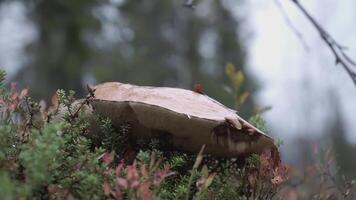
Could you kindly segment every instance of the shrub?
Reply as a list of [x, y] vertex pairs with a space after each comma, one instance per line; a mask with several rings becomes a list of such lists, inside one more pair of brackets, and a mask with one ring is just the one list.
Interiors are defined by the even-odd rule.
[[[67, 92], [60, 90], [52, 98], [52, 105], [48, 107], [42, 102], [36, 103], [27, 95], [28, 89], [18, 91], [13, 83], [11, 90], [7, 89], [4, 84], [5, 73], [0, 71], [0, 193], [3, 199], [145, 199], [274, 199], [279, 187], [287, 176], [287, 169], [282, 166], [275, 168], [270, 151], [260, 155], [253, 155], [247, 158], [218, 158], [203, 154], [203, 149], [199, 155], [179, 152], [167, 152], [160, 150], [158, 142], [153, 140], [145, 144], [138, 144], [140, 151], [136, 155], [127, 144], [127, 135], [130, 127], [124, 124], [121, 128], [114, 128], [109, 120], [96, 115], [94, 122], [100, 126], [94, 135], [85, 111], [93, 97], [91, 90], [85, 99], [80, 101], [75, 100], [73, 91]], [[263, 121], [256, 117], [256, 125], [263, 129]], [[132, 162], [128, 159], [133, 157]]]

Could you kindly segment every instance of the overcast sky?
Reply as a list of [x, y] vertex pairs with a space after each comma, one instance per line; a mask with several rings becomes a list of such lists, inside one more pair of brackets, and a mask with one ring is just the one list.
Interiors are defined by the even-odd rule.
[[[265, 105], [270, 105], [274, 108], [265, 114], [267, 121], [272, 133], [283, 139], [295, 138], [301, 136], [310, 135], [314, 137], [313, 133], [318, 134], [322, 133], [333, 118], [333, 106], [340, 106], [342, 110], [342, 116], [348, 131], [348, 138], [356, 144], [356, 88], [344, 70], [339, 66], [334, 66], [334, 58], [327, 46], [320, 40], [319, 36], [311, 25], [290, 1], [280, 0], [284, 10], [297, 30], [302, 34], [308, 50], [287, 24], [274, 0], [251, 0], [249, 4], [251, 11], [250, 22], [254, 29], [255, 36], [251, 42], [249, 65], [251, 69], [261, 82], [263, 87], [257, 97], [260, 104]], [[348, 55], [356, 60], [356, 11], [356, 0], [305, 0], [300, 2], [312, 13], [337, 41], [349, 47]], [[334, 95], [338, 105], [330, 100], [330, 95]]]
[[0, 69], [5, 69], [10, 76], [21, 66], [24, 61], [24, 53], [23, 49], [26, 44], [33, 40], [36, 34], [35, 29], [32, 25], [30, 20], [26, 19], [25, 12], [25, 7], [19, 2], [11, 2], [0, 7]]

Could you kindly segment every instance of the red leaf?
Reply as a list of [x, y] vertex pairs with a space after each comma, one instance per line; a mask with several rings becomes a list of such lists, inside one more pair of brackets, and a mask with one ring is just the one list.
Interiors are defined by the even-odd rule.
[[12, 92], [11, 99], [12, 100], [14, 101], [18, 99], [19, 95], [19, 93], [18, 92], [14, 92], [13, 94]]
[[16, 82], [11, 82], [10, 86], [11, 88], [11, 90], [16, 90], [17, 84]]
[[311, 144], [312, 154], [315, 156], [318, 154], [319, 150], [318, 144], [314, 143]]
[[126, 178], [130, 184], [130, 188], [135, 188], [139, 186], [140, 182], [140, 178], [136, 168], [136, 161], [134, 161], [133, 165], [129, 165], [127, 168], [127, 174]]
[[121, 191], [120, 187], [116, 182], [115, 187], [115, 193], [114, 194], [116, 195], [116, 199], [123, 199], [123, 195]]
[[69, 192], [66, 197], [66, 200], [73, 200], [74, 199], [72, 194]]
[[18, 104], [18, 103], [16, 100], [15, 102], [10, 104], [9, 107], [11, 111], [13, 111], [17, 108]]
[[142, 183], [139, 189], [140, 194], [143, 200], [151, 200], [153, 199], [152, 196], [151, 192], [149, 188], [150, 188], [150, 184], [151, 183], [147, 182], [143, 184]]
[[26, 88], [22, 90], [21, 91], [19, 97], [19, 99], [21, 99], [26, 96], [27, 96], [29, 90], [30, 89]]
[[165, 168], [164, 170], [156, 172], [154, 175], [154, 179], [153, 182], [155, 186], [159, 186], [163, 180], [167, 177], [175, 174], [175, 172], [171, 172], [170, 173], [169, 168]]
[[203, 94], [203, 90], [201, 84], [195, 84], [193, 88], [193, 91], [198, 93]]
[[125, 189], [129, 188], [128, 187], [128, 181], [127, 180], [123, 178], [117, 177], [116, 180], [116, 184], [121, 187]]
[[136, 180], [135, 180], [131, 182], [130, 187], [131, 188], [136, 188], [140, 186], [140, 181]]
[[56, 93], [51, 97], [51, 104], [52, 104], [49, 109], [49, 111], [54, 111], [58, 109], [59, 103], [58, 97]]
[[277, 167], [273, 172], [274, 176], [271, 180], [272, 183], [275, 184], [280, 184], [288, 179], [289, 169], [287, 166], [283, 166], [281, 165]]
[[102, 187], [104, 191], [104, 194], [107, 196], [109, 196], [112, 190], [110, 184], [106, 181], [105, 180], [102, 184]]
[[123, 164], [119, 164], [115, 169], [115, 171], [116, 177], [120, 177], [121, 174], [121, 170], [123, 166]]
[[98, 159], [103, 161], [104, 163], [108, 165], [109, 164], [113, 161], [114, 157], [114, 152], [109, 153], [107, 152], [104, 153], [98, 157]]

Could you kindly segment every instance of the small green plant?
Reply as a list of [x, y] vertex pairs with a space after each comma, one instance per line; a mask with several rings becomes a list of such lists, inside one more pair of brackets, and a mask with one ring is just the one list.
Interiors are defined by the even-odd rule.
[[[28, 96], [28, 88], [18, 91], [14, 85], [11, 89], [7, 89], [4, 83], [5, 72], [0, 71], [0, 193], [3, 199], [158, 199], [166, 200], [175, 199], [189, 200], [194, 199], [273, 199], [279, 186], [286, 178], [285, 173], [281, 168], [275, 168], [273, 159], [270, 154], [256, 155], [246, 158], [219, 158], [204, 154], [203, 149], [198, 156], [187, 152], [169, 151], [162, 150], [161, 140], [141, 141], [136, 144], [131, 144], [129, 140], [130, 124], [124, 124], [120, 127], [113, 127], [110, 120], [99, 116], [89, 118], [86, 114], [90, 108], [90, 103], [94, 97], [93, 92], [89, 89], [87, 98], [80, 100], [76, 100], [74, 91], [66, 92], [60, 89], [52, 98], [50, 106], [35, 102]], [[262, 130], [264, 125], [261, 120], [256, 120]], [[97, 128], [93, 128], [93, 123]]]
[[225, 72], [231, 83], [231, 87], [227, 87], [228, 91], [233, 95], [235, 104], [235, 108], [240, 108], [246, 101], [250, 95], [251, 94], [247, 91], [245, 91], [244, 92], [243, 87], [245, 83], [245, 77], [244, 73], [240, 70], [237, 70], [233, 64], [231, 63], [227, 63], [225, 67]]

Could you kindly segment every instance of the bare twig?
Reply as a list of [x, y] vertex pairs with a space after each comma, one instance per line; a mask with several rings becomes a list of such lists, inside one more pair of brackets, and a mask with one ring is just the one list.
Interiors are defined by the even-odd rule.
[[85, 105], [89, 105], [91, 101], [95, 98], [94, 91], [95, 93], [95, 89], [93, 89], [87, 85], [88, 94], [84, 100], [82, 101], [74, 112], [73, 114], [72, 112], [68, 107], [69, 115], [70, 113], [69, 117], [71, 118], [68, 119], [69, 121], [74, 119], [78, 117], [79, 113]]
[[30, 102], [28, 97], [26, 97], [24, 98], [26, 107], [29, 115], [29, 119], [28, 119], [25, 124], [24, 133], [27, 129], [31, 129], [33, 126], [33, 119], [34, 115], [33, 108], [34, 107], [33, 102]]
[[36, 105], [33, 101], [31, 101], [30, 97], [26, 96], [24, 98], [25, 108], [27, 111], [28, 116], [29, 116], [27, 120], [25, 116], [25, 121], [22, 136], [22, 141], [20, 142], [27, 142], [28, 136], [29, 138], [28, 131], [29, 131], [33, 128], [38, 129], [40, 129], [40, 127], [36, 126], [34, 122], [35, 120], [35, 115], [39, 112], [39, 108], [37, 103]]
[[335, 65], [340, 64], [346, 71], [352, 80], [356, 87], [356, 63], [344, 52], [347, 48], [341, 45], [322, 27], [300, 3], [299, 0], [291, 0], [296, 6], [305, 16], [315, 28], [318, 32], [319, 33], [321, 38], [327, 45], [332, 52], [335, 58]]
[[303, 36], [301, 33], [293, 24], [280, 1], [278, 0], [274, 0], [274, 2], [277, 7], [280, 11], [285, 22], [293, 32], [298, 39], [299, 39], [305, 50], [306, 51], [308, 52], [310, 49]]

